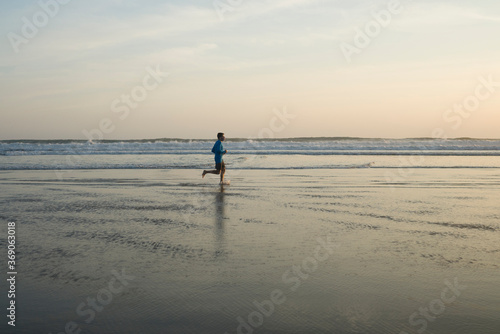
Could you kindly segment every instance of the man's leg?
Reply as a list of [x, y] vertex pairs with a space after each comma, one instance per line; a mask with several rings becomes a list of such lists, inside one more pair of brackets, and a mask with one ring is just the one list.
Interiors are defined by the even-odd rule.
[[223, 161], [222, 160], [221, 169], [220, 173], [221, 171], [220, 183], [222, 184], [224, 180], [225, 169], [225, 165]]
[[216, 174], [216, 175], [220, 174], [221, 170], [223, 167], [223, 163], [220, 164], [216, 163], [216, 169], [214, 170], [204, 170], [202, 174], [202, 178], [204, 178], [205, 175], [209, 173], [212, 174]]
[[205, 175], [210, 173], [211, 174], [215, 174], [217, 175], [221, 172], [218, 170], [204, 170], [202, 174], [202, 178], [204, 178]]

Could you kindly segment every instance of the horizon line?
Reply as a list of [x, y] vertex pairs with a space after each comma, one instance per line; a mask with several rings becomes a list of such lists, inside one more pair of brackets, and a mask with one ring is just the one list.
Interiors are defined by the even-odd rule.
[[[314, 136], [308, 137], [301, 136], [299, 137], [280, 137], [268, 138], [238, 137], [228, 138], [229, 141], [245, 141], [249, 140], [262, 141], [275, 141], [298, 140], [315, 140], [313, 139], [322, 140], [430, 140], [500, 140], [500, 138], [489, 138], [467, 137], [442, 138], [426, 137], [378, 137], [336, 136], [332, 137], [322, 136]], [[122, 139], [97, 139], [93, 140], [87, 139], [65, 139], [61, 138], [55, 139], [0, 139], [0, 143], [17, 142], [96, 142], [94, 143], [103, 142], [120, 142], [124, 141], [128, 142], [139, 141], [211, 141], [217, 138], [189, 138], [167, 137], [162, 137], [160, 138], [144, 138]]]

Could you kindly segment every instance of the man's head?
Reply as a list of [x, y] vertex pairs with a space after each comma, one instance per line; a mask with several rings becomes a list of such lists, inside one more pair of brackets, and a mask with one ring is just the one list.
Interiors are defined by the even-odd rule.
[[222, 141], [226, 140], [225, 139], [224, 133], [220, 132], [217, 134], [217, 136], [218, 140]]

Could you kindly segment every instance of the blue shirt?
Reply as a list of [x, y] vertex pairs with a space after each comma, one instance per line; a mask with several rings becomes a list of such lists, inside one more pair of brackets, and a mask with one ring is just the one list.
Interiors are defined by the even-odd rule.
[[217, 163], [221, 163], [222, 161], [222, 157], [225, 153], [222, 143], [219, 139], [214, 145], [211, 152], [215, 154], [215, 162]]

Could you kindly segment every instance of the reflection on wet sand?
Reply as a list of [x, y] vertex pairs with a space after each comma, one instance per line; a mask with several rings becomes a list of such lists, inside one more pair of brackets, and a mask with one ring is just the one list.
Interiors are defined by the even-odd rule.
[[215, 215], [215, 227], [214, 231], [215, 237], [215, 257], [218, 257], [224, 254], [224, 231], [225, 227], [224, 225], [225, 213], [224, 192], [225, 190], [223, 185], [220, 185], [220, 191], [215, 192], [215, 206], [216, 210]]

